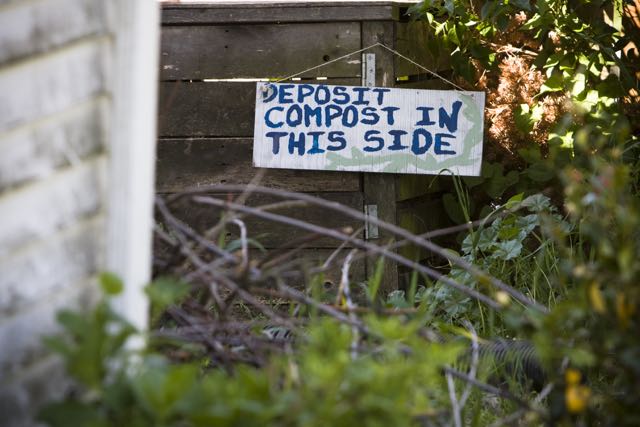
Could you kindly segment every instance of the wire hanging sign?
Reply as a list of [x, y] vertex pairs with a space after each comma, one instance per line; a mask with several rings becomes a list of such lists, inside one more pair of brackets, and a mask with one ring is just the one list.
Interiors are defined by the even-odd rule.
[[[256, 167], [298, 169], [424, 174], [438, 174], [447, 169], [456, 174], [470, 176], [480, 176], [483, 139], [485, 93], [466, 91], [452, 82], [381, 43], [375, 44], [272, 82], [258, 82], [256, 93], [253, 162]], [[299, 83], [293, 84], [283, 82], [318, 68], [368, 50], [381, 46], [453, 86], [456, 90], [428, 90]]]

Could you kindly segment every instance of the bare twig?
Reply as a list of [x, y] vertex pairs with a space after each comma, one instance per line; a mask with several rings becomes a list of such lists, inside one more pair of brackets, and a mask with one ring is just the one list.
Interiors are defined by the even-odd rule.
[[456, 396], [455, 387], [454, 381], [451, 373], [447, 372], [446, 375], [447, 384], [452, 408], [452, 413], [455, 427], [462, 427], [461, 414], [461, 409], [460, 404]]
[[[526, 296], [519, 291], [484, 272], [469, 262], [445, 249], [400, 227], [372, 217], [366, 217], [363, 213], [343, 205], [305, 194], [264, 187], [254, 187], [252, 191], [305, 201], [311, 204], [336, 211], [361, 221], [368, 221], [389, 232], [395, 234], [448, 260], [467, 271], [481, 283], [489, 284], [507, 293], [524, 305], [542, 312], [548, 312], [547, 308]], [[231, 191], [239, 191], [245, 186], [233, 185], [218, 185], [207, 188], [211, 190], [220, 189]], [[196, 201], [225, 207], [225, 203], [207, 203], [215, 199], [204, 197], [194, 197]], [[237, 210], [237, 204], [227, 202], [226, 206]], [[196, 192], [202, 192], [203, 188], [199, 188]]]
[[[358, 323], [357, 314], [352, 310], [354, 307], [351, 297], [349, 278], [349, 272], [353, 256], [358, 251], [354, 249], [349, 252], [343, 265], [340, 285], [340, 289], [344, 295], [346, 302], [346, 308], [347, 308], [349, 317], [354, 324]], [[359, 339], [359, 332], [357, 327], [352, 326], [352, 340], [350, 349], [351, 359], [357, 359], [357, 354]], [[340, 290], [337, 294], [340, 295]]]
[[[471, 332], [472, 344], [472, 357], [471, 364], [468, 375], [469, 375], [469, 378], [475, 379], [477, 374], [477, 370], [479, 361], [479, 348], [478, 337], [474, 327], [467, 319], [464, 322], [466, 328]], [[462, 410], [464, 407], [468, 398], [469, 398], [471, 391], [471, 384], [467, 383], [463, 392], [460, 399], [460, 409]]]
[[208, 197], [197, 197], [196, 200], [201, 203], [217, 206], [227, 206], [232, 209], [251, 214], [270, 220], [287, 224], [313, 232], [320, 233], [340, 241], [348, 241], [361, 248], [376, 254], [382, 255], [401, 264], [416, 270], [448, 285], [464, 293], [469, 296], [482, 302], [494, 309], [501, 310], [502, 306], [495, 301], [473, 289], [460, 284], [432, 269], [372, 243], [346, 235], [337, 231], [280, 215], [262, 211], [258, 209], [229, 202], [225, 202]]

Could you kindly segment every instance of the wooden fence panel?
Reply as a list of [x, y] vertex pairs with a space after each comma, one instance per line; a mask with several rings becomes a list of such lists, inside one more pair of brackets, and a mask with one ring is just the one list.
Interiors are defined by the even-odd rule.
[[[162, 30], [161, 80], [198, 80], [210, 78], [258, 78], [281, 77], [307, 69], [355, 51], [360, 48], [360, 24], [356, 22], [348, 23], [334, 23], [207, 26], [166, 26]], [[324, 67], [304, 73], [300, 77], [350, 77], [360, 75], [361, 70], [360, 59], [357, 55], [329, 64]]]
[[398, 7], [389, 3], [385, 4], [378, 1], [359, 1], [357, 5], [353, 4], [336, 2], [296, 3], [280, 3], [226, 4], [213, 7], [209, 4], [182, 4], [178, 5], [164, 4], [162, 14], [162, 20], [164, 24], [215, 24], [242, 23], [306, 22], [327, 22], [381, 20], [396, 19], [401, 13]]
[[[164, 137], [192, 137], [196, 136], [245, 137], [252, 137], [254, 129], [255, 101], [256, 82], [161, 82], [160, 86], [159, 101], [159, 136]], [[325, 83], [339, 85], [360, 85], [360, 78], [349, 78], [345, 79], [330, 79]], [[315, 80], [311, 83], [320, 83]]]
[[[249, 236], [257, 241], [267, 249], [283, 247], [296, 247], [300, 244], [295, 242], [299, 239], [310, 234], [310, 232], [297, 227], [268, 220], [253, 216], [243, 217]], [[216, 224], [220, 218], [223, 212], [222, 208], [210, 205], [196, 203], [186, 196], [171, 203], [170, 208], [174, 215], [187, 223], [195, 230], [202, 233]], [[327, 228], [338, 229], [349, 227], [354, 231], [362, 226], [361, 222], [333, 211], [311, 205], [304, 207], [294, 207], [274, 211], [274, 213], [301, 220]], [[357, 192], [340, 193], [324, 192], [311, 194], [333, 202], [337, 202], [354, 209], [361, 210], [363, 201], [361, 193]], [[284, 200], [270, 195], [255, 193], [250, 196], [246, 202], [247, 206], [261, 206]], [[308, 242], [307, 247], [316, 248], [334, 248], [340, 245], [340, 241], [325, 237], [320, 237]], [[238, 227], [234, 225], [228, 225], [226, 237], [227, 242], [239, 239], [240, 235]], [[233, 194], [214, 194], [210, 197], [226, 200], [237, 195]]]
[[[435, 43], [434, 36], [427, 23], [423, 21], [412, 21], [410, 22], [399, 22], [395, 23], [396, 38], [396, 50], [400, 53], [417, 63], [436, 73], [440, 70], [450, 69], [449, 55], [439, 55], [435, 56], [430, 48]], [[414, 64], [396, 55], [394, 59], [395, 65], [395, 72], [396, 76], [408, 76], [428, 73]]]
[[[253, 142], [251, 138], [198, 138], [194, 139], [161, 139], [157, 147], [157, 160], [156, 189], [160, 192], [178, 192], [190, 187], [225, 183], [234, 184], [248, 184], [258, 171], [252, 164], [252, 150]], [[279, 169], [268, 169], [260, 185], [282, 188], [289, 190], [305, 192], [322, 190], [339, 192], [360, 191], [360, 173], [348, 173]]]

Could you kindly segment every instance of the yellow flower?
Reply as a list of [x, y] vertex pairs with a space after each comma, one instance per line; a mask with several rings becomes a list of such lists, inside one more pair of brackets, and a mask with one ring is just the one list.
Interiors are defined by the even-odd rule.
[[592, 282], [589, 288], [589, 296], [591, 304], [593, 308], [597, 313], [602, 314], [606, 313], [607, 309], [606, 308], [606, 304], [604, 298], [597, 282]]
[[577, 385], [581, 382], [582, 374], [578, 370], [570, 368], [568, 368], [565, 372], [565, 380], [568, 385]]
[[566, 407], [569, 413], [575, 414], [583, 412], [587, 408], [589, 399], [591, 395], [591, 391], [590, 388], [584, 385], [568, 385], [565, 391], [565, 397]]

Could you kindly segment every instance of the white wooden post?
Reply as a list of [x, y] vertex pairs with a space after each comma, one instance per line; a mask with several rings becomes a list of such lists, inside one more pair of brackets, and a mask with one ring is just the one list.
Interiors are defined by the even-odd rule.
[[143, 290], [150, 278], [154, 182], [158, 57], [159, 53], [159, 4], [154, 0], [117, 0], [113, 12], [112, 21], [114, 29], [113, 100], [110, 146], [109, 188], [107, 229], [106, 268], [121, 277], [126, 285], [122, 296], [115, 301], [115, 308], [138, 328], [143, 329], [147, 326], [148, 302]]

